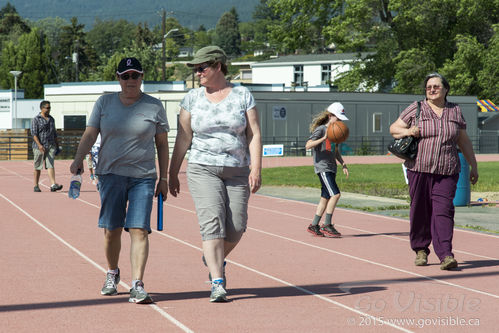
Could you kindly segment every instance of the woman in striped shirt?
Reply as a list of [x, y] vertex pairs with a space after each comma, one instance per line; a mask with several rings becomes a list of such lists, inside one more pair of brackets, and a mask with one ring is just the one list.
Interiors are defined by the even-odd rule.
[[421, 102], [421, 112], [417, 124], [415, 120], [417, 102], [413, 103], [402, 112], [400, 116], [390, 127], [390, 132], [394, 138], [400, 138], [411, 135], [419, 138], [417, 157], [413, 160], [408, 160], [404, 163], [408, 170], [409, 190], [411, 199], [410, 218], [410, 241], [411, 247], [416, 253], [415, 266], [427, 266], [427, 257], [430, 252], [429, 245], [433, 241], [433, 248], [440, 261], [442, 270], [448, 270], [459, 266], [452, 252], [452, 244], [454, 221], [454, 207], [453, 202], [460, 170], [458, 146], [471, 167], [470, 174], [470, 180], [473, 185], [478, 181], [477, 164], [471, 142], [466, 132], [466, 123], [461, 112], [459, 105], [447, 101], [447, 95], [450, 89], [448, 81], [441, 75], [437, 73], [431, 73], [424, 79], [424, 87], [426, 94], [426, 99]]

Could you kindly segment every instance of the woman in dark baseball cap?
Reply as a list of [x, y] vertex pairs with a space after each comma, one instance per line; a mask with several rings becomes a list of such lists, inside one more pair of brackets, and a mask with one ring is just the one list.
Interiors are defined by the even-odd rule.
[[138, 73], [143, 74], [143, 70], [139, 60], [133, 57], [128, 57], [130, 58], [123, 58], [120, 62], [117, 69], [117, 75], [121, 75], [129, 71], [133, 71]]
[[110, 296], [118, 294], [118, 285], [121, 279], [119, 265], [122, 231], [127, 231], [131, 239], [130, 256], [131, 282], [129, 302], [144, 304], [153, 302], [152, 297], [145, 291], [143, 279], [149, 251], [148, 235], [151, 231], [150, 220], [154, 196], [162, 195], [165, 201], [168, 192], [167, 175], [169, 155], [168, 136], [169, 126], [165, 110], [161, 101], [141, 91], [143, 71], [140, 63], [136, 58], [128, 57], [120, 61], [116, 74], [122, 91], [102, 95], [97, 99], [70, 169], [72, 174], [83, 171], [83, 158], [90, 151], [100, 133], [101, 139], [98, 162], [95, 173], [99, 178], [99, 191], [101, 202], [98, 226], [104, 230], [104, 248], [108, 269], [105, 282], [101, 290], [101, 295]]

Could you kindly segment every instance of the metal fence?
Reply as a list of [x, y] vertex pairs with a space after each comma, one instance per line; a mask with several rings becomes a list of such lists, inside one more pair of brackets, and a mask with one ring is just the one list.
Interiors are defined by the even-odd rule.
[[[379, 136], [350, 136], [348, 140], [340, 145], [342, 155], [383, 155], [387, 154], [387, 146], [392, 139], [391, 135], [383, 137]], [[0, 138], [0, 160], [24, 160], [33, 158], [32, 147], [32, 138], [29, 134], [21, 135], [16, 134], [8, 135], [4, 133]], [[306, 151], [305, 146], [308, 136], [283, 136], [281, 137], [262, 137], [262, 144], [282, 144], [284, 148], [283, 152], [285, 156], [303, 156], [310, 155], [310, 151]], [[82, 135], [83, 131], [58, 131], [58, 140], [62, 150], [56, 159], [72, 159], [75, 153]], [[499, 133], [495, 131], [483, 133], [479, 136], [471, 138], [475, 152], [483, 154], [495, 153], [499, 153]], [[170, 153], [173, 151], [173, 146], [175, 141], [175, 137], [169, 137]]]
[[[345, 142], [340, 145], [342, 155], [384, 155], [388, 153], [387, 148], [388, 144], [394, 139], [390, 136], [350, 136]], [[262, 144], [282, 144], [284, 147], [284, 156], [303, 156], [311, 154], [304, 149], [309, 136], [293, 137], [287, 137], [262, 137]], [[470, 137], [476, 154], [477, 153], [499, 153], [499, 134], [497, 133], [494, 135], [475, 137]]]
[[480, 153], [485, 153], [483, 154], [491, 153], [495, 153], [499, 152], [499, 131], [487, 131], [481, 130], [480, 133], [478, 145], [478, 149]]

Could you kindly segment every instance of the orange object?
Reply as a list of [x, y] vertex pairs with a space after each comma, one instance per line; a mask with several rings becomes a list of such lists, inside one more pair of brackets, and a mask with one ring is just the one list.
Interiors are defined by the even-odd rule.
[[348, 138], [349, 134], [349, 129], [346, 124], [342, 121], [335, 121], [328, 126], [327, 132], [327, 136], [329, 140], [334, 142], [338, 144], [343, 142]]

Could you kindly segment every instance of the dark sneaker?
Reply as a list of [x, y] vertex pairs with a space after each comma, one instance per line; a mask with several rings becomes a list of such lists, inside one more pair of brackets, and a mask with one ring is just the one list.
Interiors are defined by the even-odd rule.
[[41, 192], [40, 188], [38, 187], [40, 186], [35, 186], [34, 188], [34, 192]]
[[333, 238], [339, 238], [341, 237], [341, 233], [336, 230], [334, 226], [334, 225], [324, 225], [320, 228], [320, 232], [326, 237]]
[[117, 274], [115, 274], [108, 272], [106, 276], [106, 280], [102, 289], [101, 290], [101, 295], [109, 296], [118, 294], [117, 289], [118, 284], [120, 281], [120, 277], [119, 268]]
[[55, 184], [50, 187], [50, 191], [53, 192], [60, 190], [63, 188], [63, 185]]
[[458, 262], [451, 256], [446, 256], [442, 262], [441, 263], [440, 269], [443, 270], [447, 270], [458, 267]]
[[213, 281], [211, 289], [210, 302], [226, 302], [227, 298], [226, 297], [227, 293], [222, 284], [222, 282], [217, 281]]
[[142, 281], [140, 281], [131, 289], [130, 290], [130, 295], [129, 302], [133, 303], [142, 304], [146, 304], [153, 303], [152, 299], [144, 289], [144, 285]]
[[427, 254], [425, 250], [419, 250], [418, 252], [417, 250], [417, 255], [414, 263], [415, 263], [416, 266], [426, 266], [427, 264]]
[[310, 224], [306, 230], [315, 236], [319, 237], [323, 237], [324, 236], [320, 229], [319, 225], [314, 225]]
[[[226, 278], [225, 271], [226, 261], [224, 261], [223, 268], [223, 287], [225, 290], [226, 286]], [[202, 257], [203, 264], [207, 267], [207, 264], [204, 255]], [[212, 282], [212, 277], [210, 272], [208, 276], [209, 277], [209, 281]]]

